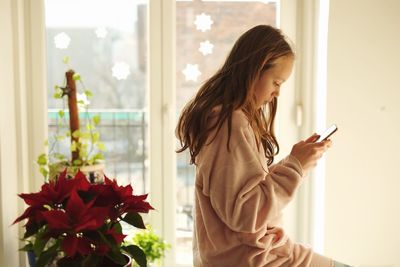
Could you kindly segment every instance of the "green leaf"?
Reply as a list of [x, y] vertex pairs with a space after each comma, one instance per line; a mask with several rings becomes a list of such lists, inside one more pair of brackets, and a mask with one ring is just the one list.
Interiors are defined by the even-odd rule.
[[81, 105], [85, 105], [85, 102], [83, 100], [80, 100], [76, 102]]
[[81, 78], [80, 74], [78, 73], [74, 73], [73, 78], [74, 81], [79, 81]]
[[49, 173], [47, 168], [42, 166], [39, 168], [39, 171], [43, 176], [44, 177], [46, 178], [48, 176], [48, 172]]
[[75, 152], [77, 149], [77, 145], [75, 141], [73, 141], [70, 148], [71, 152]]
[[98, 132], [94, 132], [92, 135], [92, 142], [94, 143], [98, 142], [98, 141], [100, 138], [100, 133]]
[[[79, 263], [79, 261], [69, 257], [63, 257], [63, 258], [57, 261], [57, 267], [82, 267]], [[96, 266], [95, 264], [94, 266]]]
[[62, 93], [54, 93], [53, 96], [53, 98], [57, 99], [61, 99], [62, 97]]
[[46, 266], [52, 259], [56, 257], [57, 253], [57, 249], [59, 246], [58, 242], [55, 243], [57, 244], [55, 244], [41, 254], [38, 258], [35, 266], [39, 267], [42, 266]]
[[47, 155], [45, 153], [41, 153], [43, 154], [40, 154], [37, 160], [37, 163], [40, 165], [46, 165], [47, 163]]
[[33, 244], [30, 242], [23, 247], [18, 250], [20, 251], [33, 251]]
[[81, 166], [82, 164], [82, 160], [78, 159], [77, 159], [73, 161], [73, 165], [77, 166]]
[[146, 256], [142, 249], [139, 247], [135, 245], [129, 245], [131, 246], [122, 247], [122, 249], [129, 253], [140, 267], [146, 267], [147, 265], [147, 261]]
[[85, 89], [84, 92], [85, 95], [89, 98], [93, 96], [93, 94], [89, 89]]
[[114, 262], [118, 264], [125, 265], [126, 263], [125, 257], [124, 256], [120, 251], [116, 245], [107, 253], [107, 257], [108, 257]]
[[60, 89], [59, 85], [54, 85], [54, 90], [58, 91], [56, 90]]
[[86, 123], [86, 129], [89, 131], [96, 129], [95, 128], [93, 124], [88, 123], [87, 125]]
[[136, 212], [128, 212], [122, 220], [138, 228], [142, 229], [146, 229], [145, 225], [142, 218], [140, 214]]
[[99, 141], [96, 145], [99, 150], [104, 151], [106, 150], [104, 143], [100, 142]]
[[[27, 238], [35, 234], [39, 231], [40, 227], [41, 226], [36, 223], [37, 222], [33, 222], [27, 225], [26, 226], [26, 231], [24, 235], [24, 238]], [[33, 247], [32, 248], [33, 250]]]
[[65, 139], [65, 136], [63, 135], [56, 135], [55, 138], [57, 141], [61, 141]]
[[82, 267], [87, 267], [100, 266], [100, 257], [96, 255], [92, 254], [91, 254], [85, 258], [81, 263]]
[[65, 113], [64, 110], [59, 110], [58, 114], [60, 118], [63, 118]]
[[92, 119], [95, 125], [98, 125], [100, 122], [100, 115], [96, 115], [92, 117]]
[[54, 157], [58, 159], [59, 160], [64, 160], [66, 158], [64, 154], [58, 153], [54, 153]]
[[68, 64], [69, 62], [69, 57], [68, 56], [64, 56], [63, 58], [63, 62], [64, 64]]
[[91, 138], [91, 134], [88, 132], [82, 132], [80, 136], [81, 139], [89, 140]]
[[82, 158], [86, 158], [88, 154], [87, 151], [87, 150], [82, 149], [80, 150], [79, 151], [79, 157]]
[[95, 160], [99, 160], [104, 159], [104, 155], [100, 153], [98, 153], [93, 156], [93, 157]]
[[75, 138], [79, 138], [81, 133], [80, 130], [75, 130], [72, 134], [73, 137]]
[[35, 240], [33, 247], [33, 249], [36, 255], [40, 256], [44, 249], [47, 242], [48, 242], [49, 238], [50, 237], [43, 237], [45, 236], [41, 233], [39, 234], [38, 234]]

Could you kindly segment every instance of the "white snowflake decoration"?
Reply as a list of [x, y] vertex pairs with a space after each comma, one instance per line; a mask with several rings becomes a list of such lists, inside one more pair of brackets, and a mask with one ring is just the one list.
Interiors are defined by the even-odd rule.
[[196, 15], [196, 19], [194, 23], [196, 25], [196, 29], [201, 31], [204, 32], [211, 29], [211, 24], [212, 26], [213, 22], [210, 15], [206, 15], [205, 13], [201, 13], [200, 15]]
[[68, 47], [70, 43], [71, 39], [65, 32], [62, 32], [58, 34], [54, 37], [54, 40], [56, 48], [60, 49], [64, 49], [68, 48]]
[[130, 73], [130, 69], [129, 65], [123, 62], [118, 62], [117, 64], [116, 62], [112, 68], [112, 76], [113, 76], [119, 80], [125, 80]]
[[200, 72], [197, 64], [187, 64], [185, 68], [182, 72], [185, 76], [186, 81], [192, 81], [196, 82], [198, 78], [201, 74], [201, 72]]
[[77, 97], [78, 105], [79, 108], [86, 108], [90, 103], [90, 101], [88, 99], [86, 94], [82, 93], [77, 93]]
[[107, 36], [108, 32], [105, 27], [98, 27], [95, 32], [97, 37], [100, 38], [105, 38]]
[[200, 43], [200, 46], [199, 51], [205, 56], [209, 54], [212, 54], [214, 45], [213, 44], [208, 41], [210, 40], [206, 40], [206, 41]]

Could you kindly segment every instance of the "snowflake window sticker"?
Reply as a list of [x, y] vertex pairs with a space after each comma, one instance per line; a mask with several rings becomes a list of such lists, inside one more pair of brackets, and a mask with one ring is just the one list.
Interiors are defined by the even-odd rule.
[[214, 45], [208, 40], [205, 41], [200, 43], [200, 46], [199, 51], [205, 56], [209, 54], [212, 54]]
[[213, 24], [213, 20], [211, 20], [211, 16], [209, 15], [204, 14], [206, 13], [201, 13], [200, 15], [196, 15], [196, 18], [194, 24], [196, 25], [196, 29], [201, 31], [204, 32], [211, 29], [211, 25]]
[[65, 32], [61, 32], [54, 37], [54, 41], [56, 48], [60, 49], [64, 49], [68, 48], [68, 47], [70, 43], [71, 39]]
[[98, 27], [95, 32], [97, 37], [103, 39], [107, 36], [108, 32], [105, 27]]
[[112, 68], [112, 76], [119, 80], [125, 80], [130, 73], [130, 68], [128, 64], [123, 62], [116, 62]]
[[196, 82], [198, 78], [201, 74], [201, 72], [200, 72], [197, 64], [187, 64], [185, 68], [182, 72], [185, 76], [186, 81], [192, 81]]

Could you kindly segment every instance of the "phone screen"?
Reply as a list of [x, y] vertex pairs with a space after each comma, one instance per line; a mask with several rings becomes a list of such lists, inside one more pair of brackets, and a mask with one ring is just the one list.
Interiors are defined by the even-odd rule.
[[336, 124], [331, 125], [323, 134], [322, 133], [316, 142], [320, 142], [325, 140], [329, 138], [332, 134], [336, 132], [338, 128], [337, 128]]

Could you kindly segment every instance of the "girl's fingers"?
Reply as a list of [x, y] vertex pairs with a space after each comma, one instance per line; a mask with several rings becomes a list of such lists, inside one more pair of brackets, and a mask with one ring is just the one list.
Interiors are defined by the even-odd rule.
[[316, 141], [319, 137], [319, 135], [315, 133], [314, 134], [305, 140], [305, 142], [310, 143], [312, 143]]

